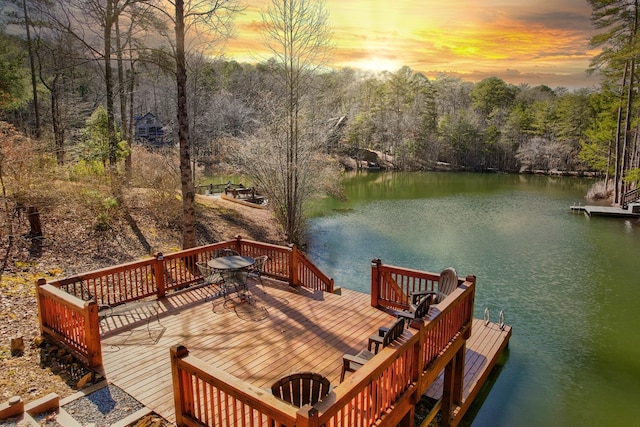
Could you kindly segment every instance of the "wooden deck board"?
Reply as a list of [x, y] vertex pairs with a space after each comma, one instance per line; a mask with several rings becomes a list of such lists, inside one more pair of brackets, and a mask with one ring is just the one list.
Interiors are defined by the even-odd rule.
[[[250, 287], [258, 306], [263, 303], [269, 315], [255, 321], [240, 318], [245, 305], [238, 308], [239, 314], [223, 305], [224, 299], [203, 300], [210, 293], [206, 287], [169, 296], [161, 304], [160, 327], [166, 328], [156, 344], [147, 335], [146, 320], [122, 320], [123, 325], [129, 324], [134, 330], [128, 329], [117, 332], [111, 329], [116, 324], [103, 325], [103, 353], [105, 377], [111, 382], [171, 422], [175, 421], [170, 370], [169, 349], [172, 345], [183, 344], [198, 358], [260, 388], [267, 388], [281, 376], [295, 371], [312, 370], [328, 377], [333, 384], [338, 384], [343, 353], [356, 353], [367, 346], [367, 338], [381, 326], [393, 321], [392, 315], [371, 307], [369, 295], [344, 290], [342, 296], [300, 289], [296, 292], [283, 285], [266, 285], [266, 294], [262, 294], [262, 287]], [[233, 294], [227, 307], [239, 301]], [[149, 323], [152, 329], [159, 326], [153, 318]]]

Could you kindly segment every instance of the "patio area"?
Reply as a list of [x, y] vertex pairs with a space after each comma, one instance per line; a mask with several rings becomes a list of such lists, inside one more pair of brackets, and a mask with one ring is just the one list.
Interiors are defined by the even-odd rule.
[[290, 286], [279, 281], [264, 279], [265, 289], [255, 280], [249, 280], [249, 289], [255, 298], [253, 303], [242, 302], [235, 292], [226, 300], [222, 297], [207, 300], [213, 291], [212, 287], [200, 287], [171, 294], [159, 302], [160, 310], [158, 323], [153, 312], [141, 313], [136, 321], [135, 316], [118, 318], [114, 317], [102, 322], [102, 346], [105, 376], [109, 382], [116, 385], [169, 421], [175, 422], [174, 405], [169, 348], [180, 343], [189, 348], [190, 354], [220, 369], [259, 388], [268, 390], [272, 383], [282, 376], [299, 371], [314, 371], [328, 378], [334, 387], [338, 385], [344, 352], [354, 354], [367, 346], [367, 337], [395, 319], [393, 315], [370, 306], [370, 295], [344, 290], [340, 295]]

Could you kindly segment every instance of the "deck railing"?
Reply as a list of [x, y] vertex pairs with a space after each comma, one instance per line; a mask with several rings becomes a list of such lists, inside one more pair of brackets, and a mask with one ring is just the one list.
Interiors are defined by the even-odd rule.
[[628, 204], [640, 200], [640, 189], [634, 189], [624, 194], [622, 198], [622, 208], [627, 210]]
[[[442, 407], [450, 413], [452, 404], [461, 401], [464, 345], [470, 333], [475, 289], [475, 277], [469, 275], [456, 290], [430, 312], [429, 318], [412, 324], [413, 328], [405, 330], [401, 339], [382, 350], [343, 382], [334, 388], [329, 397], [313, 406], [305, 406], [299, 410], [293, 407], [286, 408], [263, 391], [256, 392], [255, 387], [223, 372], [191, 356], [184, 347], [176, 347], [171, 351], [176, 419], [178, 425], [218, 425], [235, 426], [254, 425], [258, 426], [283, 425], [291, 427], [397, 425], [404, 422], [413, 415], [412, 407], [444, 368], [448, 400]], [[439, 279], [439, 275], [394, 267], [387, 267], [384, 272], [398, 284], [411, 277], [416, 280], [406, 280], [410, 285], [389, 286], [388, 289], [422, 290], [424, 285], [432, 286]], [[229, 414], [238, 412], [244, 415], [225, 423], [218, 423], [209, 415], [207, 419], [202, 414]], [[399, 295], [392, 301], [399, 306], [407, 299], [406, 295]], [[377, 280], [372, 277], [372, 287]]]
[[57, 341], [73, 351], [83, 362], [90, 366], [96, 366], [102, 363], [102, 357], [98, 321], [98, 307], [94, 301], [85, 301], [48, 284], [42, 278], [37, 285], [37, 299], [41, 333], [52, 337]]
[[412, 292], [421, 291], [434, 291], [439, 279], [439, 275], [433, 273], [398, 267], [383, 265], [379, 259], [372, 260], [372, 267], [371, 276], [372, 280], [371, 295], [371, 305], [376, 307], [383, 306], [399, 309], [406, 309], [409, 305], [409, 297]]
[[[291, 285], [329, 292], [334, 290], [333, 280], [329, 278], [318, 269], [294, 246], [281, 246], [246, 240], [239, 237], [235, 239], [168, 254], [157, 253], [153, 258], [120, 265], [49, 282], [50, 287], [58, 288], [60, 292], [45, 292], [43, 286], [38, 286], [38, 300], [42, 309], [40, 313], [41, 332], [66, 346], [80, 357], [88, 361], [91, 368], [102, 364], [99, 338], [78, 337], [78, 334], [92, 334], [99, 329], [97, 311], [101, 305], [113, 306], [151, 297], [163, 298], [168, 291], [176, 291], [203, 281], [195, 262], [205, 262], [213, 257], [217, 251], [227, 248], [234, 249], [242, 255], [256, 257], [262, 255], [270, 256], [264, 267], [264, 276], [286, 281]], [[61, 298], [62, 293], [73, 295], [74, 299]], [[77, 301], [93, 301], [93, 305], [82, 305]], [[64, 312], [76, 313], [72, 315], [60, 315]], [[77, 316], [81, 316], [83, 324], [78, 322]], [[38, 284], [46, 283], [43, 278]], [[55, 303], [57, 308], [50, 309]], [[96, 315], [90, 314], [95, 309]]]
[[176, 425], [232, 426], [295, 426], [297, 408], [283, 402], [270, 394], [223, 371], [211, 366], [188, 354], [188, 350], [182, 346], [173, 346], [170, 351], [173, 381], [174, 406], [181, 409], [176, 410]]

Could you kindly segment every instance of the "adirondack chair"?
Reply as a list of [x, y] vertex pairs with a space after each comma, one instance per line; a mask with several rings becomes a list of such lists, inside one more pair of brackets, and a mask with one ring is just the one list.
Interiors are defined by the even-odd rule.
[[404, 310], [397, 313], [398, 318], [405, 319], [409, 326], [413, 320], [421, 319], [427, 315], [431, 304], [437, 294], [430, 292], [421, 297], [417, 305], [412, 304], [410, 310]]
[[368, 348], [361, 351], [358, 354], [354, 355], [347, 354], [343, 355], [343, 364], [341, 374], [340, 383], [344, 380], [345, 375], [347, 371], [353, 372], [363, 365], [375, 355], [379, 352], [380, 347], [384, 348], [385, 347], [400, 337], [404, 331], [405, 321], [402, 317], [395, 321], [391, 327], [387, 328], [380, 328], [378, 334], [375, 334], [369, 337]]
[[[443, 300], [457, 288], [458, 284], [458, 277], [455, 269], [451, 267], [447, 267], [441, 272], [439, 277], [437, 289], [435, 293], [435, 303], [439, 303]], [[410, 293], [414, 304], [417, 302], [414, 302], [423, 296], [433, 293], [430, 291], [421, 291]]]
[[329, 394], [331, 385], [328, 379], [319, 374], [311, 372], [299, 372], [282, 377], [271, 386], [272, 394], [278, 398], [298, 407], [308, 404], [313, 405], [321, 400]]

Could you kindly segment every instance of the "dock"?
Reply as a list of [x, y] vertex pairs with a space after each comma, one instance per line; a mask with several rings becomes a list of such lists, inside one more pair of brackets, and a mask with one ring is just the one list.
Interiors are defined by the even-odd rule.
[[602, 216], [624, 218], [640, 218], [640, 205], [636, 204], [631, 204], [626, 210], [620, 207], [608, 206], [584, 205], [573, 205], [569, 207], [572, 212], [582, 212], [589, 216]]
[[[507, 346], [512, 333], [512, 326], [505, 325], [501, 326], [493, 322], [488, 323], [480, 319], [474, 319], [471, 336], [467, 343], [465, 358], [463, 401], [460, 405], [454, 408], [453, 414], [452, 425], [457, 425], [462, 419], [482, 388]], [[442, 373], [424, 394], [424, 395], [438, 402], [427, 417], [422, 421], [421, 426], [427, 426], [435, 418], [440, 407], [440, 400], [443, 393], [444, 377]]]

